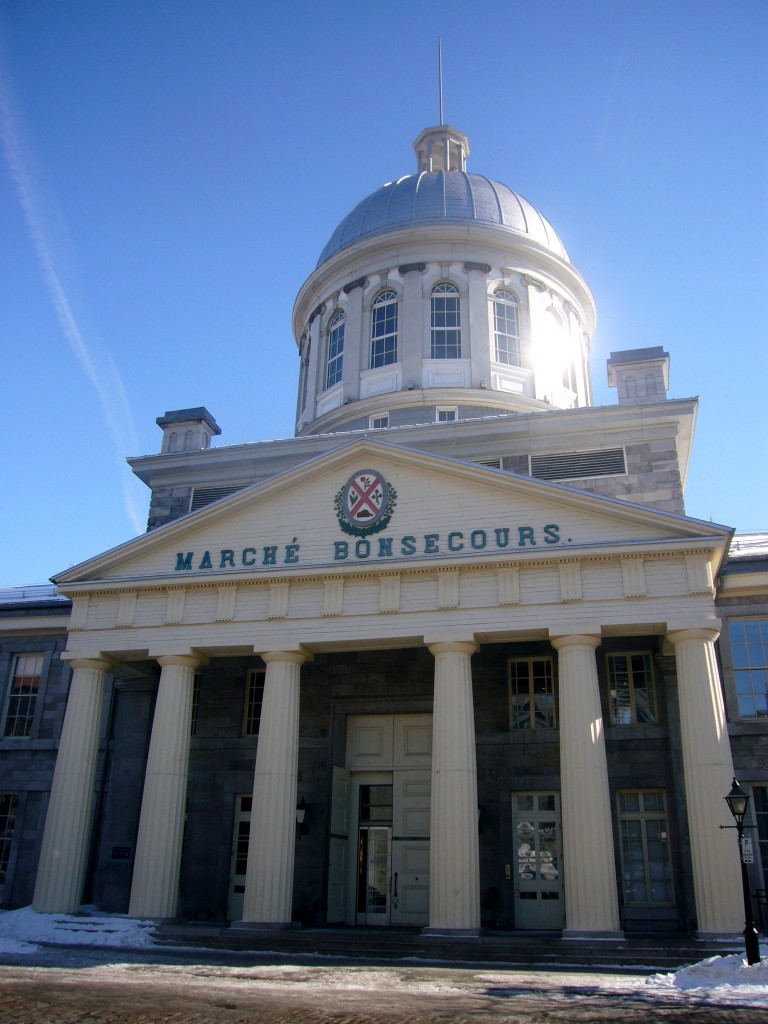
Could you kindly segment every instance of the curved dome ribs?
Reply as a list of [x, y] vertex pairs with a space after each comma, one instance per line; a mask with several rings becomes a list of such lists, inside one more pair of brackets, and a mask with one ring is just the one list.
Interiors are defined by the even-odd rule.
[[526, 235], [570, 263], [566, 250], [550, 224], [529, 202], [503, 184], [481, 175], [453, 170], [423, 171], [382, 186], [357, 205], [335, 230], [318, 260], [318, 268], [338, 253], [359, 241], [412, 226], [442, 224], [466, 224], [477, 223], [496, 227]]

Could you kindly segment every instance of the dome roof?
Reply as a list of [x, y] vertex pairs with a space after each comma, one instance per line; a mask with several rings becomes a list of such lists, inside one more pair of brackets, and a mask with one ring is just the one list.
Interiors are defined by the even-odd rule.
[[527, 236], [545, 247], [557, 256], [569, 262], [569, 257], [557, 234], [547, 220], [525, 199], [504, 185], [480, 175], [457, 170], [439, 170], [409, 175], [378, 189], [360, 203], [339, 224], [321, 254], [317, 266], [321, 266], [337, 253], [359, 241], [412, 226], [471, 223], [491, 226]]

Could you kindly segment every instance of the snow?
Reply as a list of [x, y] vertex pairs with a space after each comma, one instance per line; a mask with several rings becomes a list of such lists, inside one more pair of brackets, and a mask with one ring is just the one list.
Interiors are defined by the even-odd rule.
[[[95, 907], [83, 907], [78, 915], [38, 914], [29, 907], [20, 910], [0, 912], [0, 954], [34, 955], [43, 943], [60, 946], [94, 946], [147, 952], [154, 944], [154, 922], [101, 912]], [[768, 944], [761, 942], [761, 963], [749, 966], [743, 955], [715, 956], [673, 973], [630, 979], [626, 977], [590, 974], [590, 985], [598, 976], [602, 988], [613, 991], [618, 986], [634, 988], [650, 1001], [675, 994], [681, 997], [695, 996], [700, 1003], [768, 1007]], [[386, 970], [370, 968], [341, 968], [333, 969], [317, 967], [315, 982], [325, 989], [344, 988], [360, 988], [385, 991], [391, 983]], [[259, 969], [263, 978], [269, 975], [272, 984], [290, 983], [293, 974], [300, 972], [305, 978], [309, 968], [282, 965]], [[417, 986], [422, 993], [429, 991], [445, 995], [446, 979], [424, 980], [423, 970]], [[510, 974], [487, 970], [478, 972], [489, 983], [509, 983]]]

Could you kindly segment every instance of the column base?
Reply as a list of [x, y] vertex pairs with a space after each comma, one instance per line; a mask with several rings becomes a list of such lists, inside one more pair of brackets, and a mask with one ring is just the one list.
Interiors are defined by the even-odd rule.
[[253, 931], [281, 931], [301, 928], [300, 924], [296, 922], [267, 922], [239, 921], [230, 923], [230, 928], [233, 929]]
[[625, 935], [622, 930], [610, 931], [596, 931], [573, 929], [564, 929], [562, 932], [562, 939], [568, 939], [606, 941], [621, 941], [625, 940]]
[[421, 930], [421, 934], [428, 937], [440, 938], [471, 939], [480, 939], [480, 929], [474, 928], [465, 929], [461, 928], [435, 928], [427, 926]]

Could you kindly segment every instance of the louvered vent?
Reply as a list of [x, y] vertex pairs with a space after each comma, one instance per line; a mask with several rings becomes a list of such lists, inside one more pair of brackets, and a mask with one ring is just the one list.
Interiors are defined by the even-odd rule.
[[537, 456], [530, 456], [531, 477], [548, 480], [562, 480], [603, 476], [622, 475], [626, 474], [625, 454], [623, 448], [596, 451]]
[[491, 468], [501, 469], [501, 458], [492, 458], [490, 459], [480, 459], [472, 460], [477, 464]]
[[248, 485], [236, 485], [234, 486], [202, 487], [195, 487], [192, 494], [190, 506], [190, 512], [194, 512], [212, 503], [228, 496], [242, 489]]

